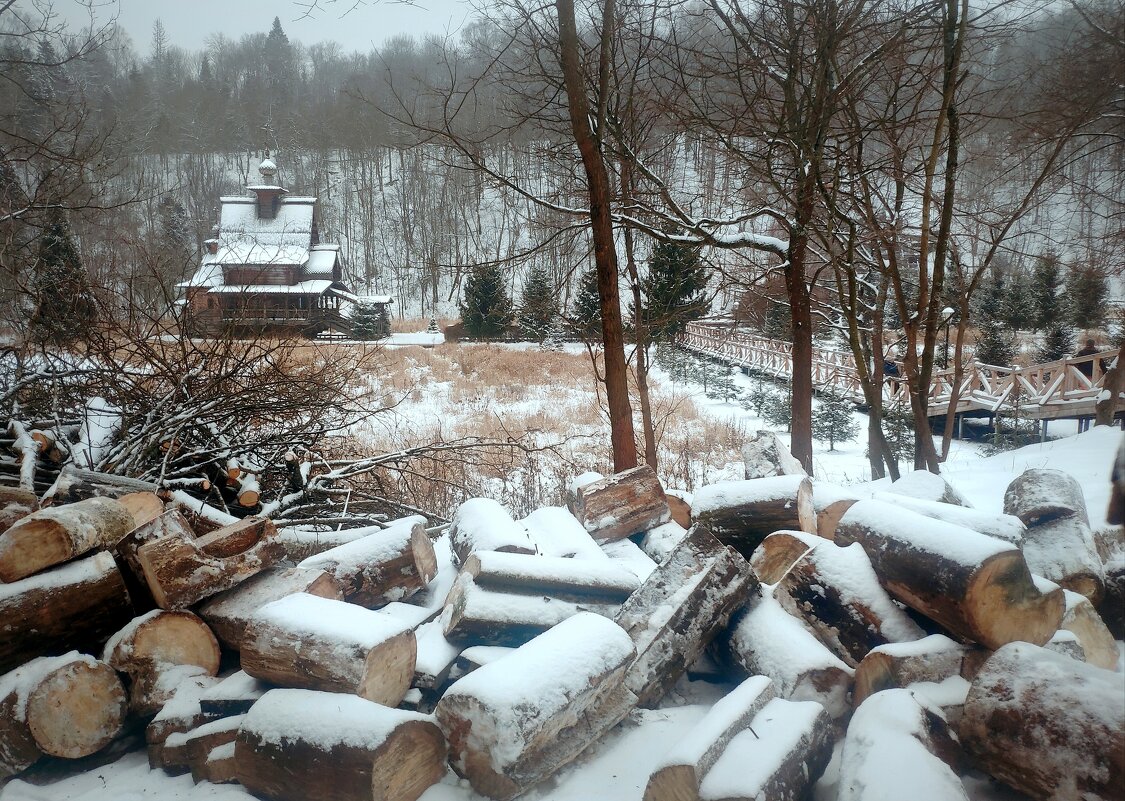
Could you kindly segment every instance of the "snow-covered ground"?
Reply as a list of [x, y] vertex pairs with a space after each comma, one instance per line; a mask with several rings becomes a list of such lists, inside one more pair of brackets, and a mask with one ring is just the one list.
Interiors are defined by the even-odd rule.
[[[709, 706], [731, 687], [683, 680], [672, 692], [664, 709], [638, 710], [574, 764], [567, 767], [553, 779], [521, 797], [532, 801], [639, 801], [648, 776], [665, 751], [703, 718]], [[985, 458], [978, 446], [957, 442], [943, 473], [978, 508], [1000, 511], [1005, 486], [1027, 467], [1052, 467], [1072, 473], [1083, 487], [1093, 526], [1103, 525], [1113, 457], [1122, 435], [1117, 429], [1097, 428], [1087, 432]], [[40, 787], [19, 779], [0, 790], [0, 801], [143, 801], [230, 801], [251, 797], [238, 786], [194, 785], [189, 776], [172, 777], [149, 769], [143, 750], [131, 752], [112, 763]], [[818, 476], [842, 483], [858, 483], [870, 478], [862, 441], [838, 445], [835, 452], [819, 449], [814, 460]], [[482, 801], [465, 783], [451, 773], [422, 796], [422, 801]], [[971, 776], [964, 781], [972, 801], [1017, 801], [1024, 797], [991, 782], [985, 777]], [[752, 432], [763, 423], [740, 406], [697, 398], [696, 402], [708, 415], [733, 417]], [[839, 769], [838, 751], [816, 790], [816, 801], [834, 801]]]

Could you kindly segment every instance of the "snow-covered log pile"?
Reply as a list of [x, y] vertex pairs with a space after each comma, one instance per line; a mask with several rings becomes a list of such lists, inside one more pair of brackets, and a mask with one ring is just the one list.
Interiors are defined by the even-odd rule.
[[1109, 799], [1121, 784], [1125, 721], [1108, 696], [1120, 687], [1116, 645], [1093, 602], [1063, 575], [1037, 576], [1025, 551], [1037, 527], [1084, 518], [1072, 492], [1051, 493], [1026, 477], [1002, 516], [966, 507], [954, 487], [915, 475], [893, 494], [835, 487], [768, 466], [770, 447], [751, 453], [759, 477], [696, 489], [687, 528], [669, 518], [667, 496], [649, 469], [575, 481], [567, 507], [545, 507], [518, 521], [488, 498], [466, 500], [447, 531], [427, 531], [418, 515], [377, 528], [340, 531], [293, 546], [263, 518], [232, 519], [213, 509], [165, 510], [160, 495], [126, 505], [127, 488], [87, 477], [77, 494], [0, 496], [11, 520], [0, 541], [0, 637], [0, 781], [52, 759], [87, 756], [142, 724], [151, 767], [209, 782], [239, 782], [256, 796], [284, 800], [418, 799], [430, 785], [454, 774], [491, 799], [511, 799], [546, 781], [653, 708], [679, 703], [694, 675], [727, 690], [702, 721], [658, 760], [644, 790], [644, 800], [806, 798], [836, 751], [839, 770], [828, 776], [840, 799], [966, 798], [961, 776], [979, 769], [1037, 799]]

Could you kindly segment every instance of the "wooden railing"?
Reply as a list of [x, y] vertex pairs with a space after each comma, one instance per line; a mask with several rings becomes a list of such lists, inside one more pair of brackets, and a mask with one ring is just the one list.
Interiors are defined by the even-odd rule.
[[[1117, 350], [1107, 350], [1089, 356], [1073, 357], [1023, 368], [998, 367], [973, 361], [965, 366], [959, 388], [957, 410], [995, 412], [1006, 406], [1014, 406], [1032, 418], [1074, 417], [1092, 414], [1094, 404], [1103, 389], [1106, 371], [1118, 354]], [[680, 343], [685, 347], [782, 380], [788, 380], [794, 371], [790, 343], [757, 336], [721, 325], [693, 323], [688, 325]], [[854, 358], [850, 352], [814, 347], [812, 357], [812, 379], [816, 389], [861, 402], [865, 401]], [[929, 415], [946, 414], [953, 394], [954, 370], [934, 371], [929, 390]], [[909, 405], [907, 385], [901, 378], [886, 375], [884, 383], [884, 403], [891, 407]]]

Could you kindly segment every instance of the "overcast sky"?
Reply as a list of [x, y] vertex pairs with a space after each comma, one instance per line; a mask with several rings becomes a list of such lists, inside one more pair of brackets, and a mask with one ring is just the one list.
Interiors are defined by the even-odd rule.
[[147, 53], [154, 21], [161, 18], [171, 43], [189, 50], [199, 50], [208, 35], [218, 32], [236, 40], [246, 33], [268, 32], [276, 15], [289, 38], [308, 44], [329, 40], [339, 42], [345, 50], [367, 51], [397, 34], [457, 33], [471, 12], [468, 0], [418, 0], [409, 4], [380, 0], [320, 0], [311, 17], [304, 14], [310, 0], [54, 0], [54, 11], [72, 27], [85, 27], [89, 20], [88, 6], [93, 5], [98, 21], [106, 21], [116, 16], [119, 23], [130, 36], [138, 53]]

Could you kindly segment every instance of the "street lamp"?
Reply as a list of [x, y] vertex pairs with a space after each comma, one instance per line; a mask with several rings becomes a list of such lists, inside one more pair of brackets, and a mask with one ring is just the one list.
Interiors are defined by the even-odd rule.
[[946, 320], [945, 325], [945, 335], [942, 369], [948, 369], [949, 342], [950, 338], [950, 327], [955, 310], [950, 307], [946, 307], [941, 311]]

